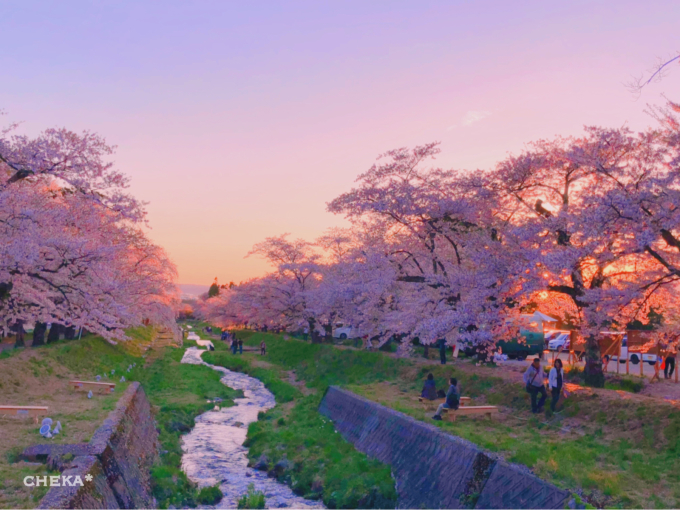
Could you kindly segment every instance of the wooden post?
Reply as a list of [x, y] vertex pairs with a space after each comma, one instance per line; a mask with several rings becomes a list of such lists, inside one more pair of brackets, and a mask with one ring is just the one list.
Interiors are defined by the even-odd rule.
[[622, 338], [618, 340], [617, 345], [618, 347], [616, 364], [617, 370], [617, 376], [619, 373], [620, 360], [621, 352], [621, 348]]
[[643, 370], [644, 366], [644, 362], [642, 358], [642, 352], [640, 352], [639, 354], [640, 376], [640, 377], [644, 377]]

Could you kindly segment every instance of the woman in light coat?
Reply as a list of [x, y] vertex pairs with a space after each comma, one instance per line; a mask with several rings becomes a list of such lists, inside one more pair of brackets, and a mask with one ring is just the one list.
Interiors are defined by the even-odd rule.
[[555, 360], [553, 368], [549, 371], [549, 386], [552, 394], [551, 409], [554, 412], [561, 393], [563, 388], [564, 374], [562, 361], [559, 358]]

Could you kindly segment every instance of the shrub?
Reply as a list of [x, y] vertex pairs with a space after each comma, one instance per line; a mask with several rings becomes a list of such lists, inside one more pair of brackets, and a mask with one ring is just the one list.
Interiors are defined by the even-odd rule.
[[248, 490], [238, 501], [238, 509], [265, 509], [265, 495], [260, 491], [256, 491], [253, 484], [248, 485]]
[[216, 504], [221, 500], [223, 495], [218, 485], [201, 488], [196, 497], [198, 503], [204, 505], [210, 505], [212, 506]]

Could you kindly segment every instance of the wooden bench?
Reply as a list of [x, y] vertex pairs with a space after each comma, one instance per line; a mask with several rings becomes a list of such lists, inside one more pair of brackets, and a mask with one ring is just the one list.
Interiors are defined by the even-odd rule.
[[91, 390], [94, 392], [98, 391], [105, 393], [113, 393], [115, 388], [115, 383], [104, 382], [82, 381], [70, 381], [69, 383], [73, 388], [75, 390], [80, 390], [87, 391]]
[[460, 407], [456, 410], [444, 408], [444, 415], [448, 421], [455, 421], [457, 416], [484, 415], [491, 417], [492, 414], [496, 414], [499, 412], [497, 406], [467, 406], [463, 407]]
[[38, 416], [42, 416], [46, 415], [48, 411], [48, 407], [38, 406], [0, 406], [0, 414], [7, 415], [11, 415], [23, 417], [30, 416], [34, 418], [35, 423], [38, 423]]
[[[422, 397], [418, 397], [418, 401], [422, 404], [426, 410], [436, 410], [439, 405], [444, 403], [446, 400], [445, 398], [441, 398], [433, 400], [426, 399]], [[460, 397], [459, 402], [460, 407], [466, 406], [470, 404], [471, 398], [469, 397]]]

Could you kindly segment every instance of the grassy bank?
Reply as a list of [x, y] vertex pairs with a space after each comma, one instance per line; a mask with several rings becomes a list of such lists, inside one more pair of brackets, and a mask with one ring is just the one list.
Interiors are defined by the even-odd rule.
[[[140, 381], [150, 401], [160, 430], [161, 449], [165, 452], [153, 473], [153, 490], [161, 506], [192, 506], [201, 500], [201, 494], [180, 470], [180, 435], [192, 428], [194, 417], [212, 407], [205, 399], [218, 396], [224, 399], [223, 405], [230, 405], [232, 399], [241, 394], [219, 383], [219, 374], [206, 367], [180, 364], [183, 350], [167, 348], [153, 364], [145, 368], [139, 344], [149, 344], [152, 328], [138, 328], [129, 332], [130, 342], [111, 345], [99, 337], [89, 336], [80, 340], [63, 341], [39, 347], [4, 351], [0, 360], [0, 403], [12, 405], [45, 405], [50, 407], [49, 417], [63, 424], [62, 433], [49, 441], [55, 443], [86, 443], [116, 404], [118, 399], [132, 381]], [[38, 428], [32, 421], [0, 416], [0, 508], [33, 508], [47, 491], [44, 487], [24, 487], [23, 476], [49, 474], [43, 464], [32, 465], [19, 460], [19, 454], [27, 446], [48, 441], [39, 435]], [[85, 393], [70, 391], [68, 381], [74, 379], [94, 380], [95, 376], [108, 373], [108, 381], [116, 382], [116, 393], [88, 399]], [[126, 369], [130, 364], [137, 364], [129, 374]], [[127, 382], [120, 382], [121, 376], [125, 376]]]
[[[447, 365], [422, 365], [410, 360], [398, 360], [383, 354], [340, 349], [325, 345], [314, 345], [296, 340], [283, 340], [282, 335], [242, 332], [246, 345], [257, 346], [263, 338], [267, 343], [266, 361], [275, 365], [279, 378], [285, 378], [285, 371], [295, 371], [297, 378], [321, 393], [330, 384], [336, 384], [416, 418], [437, 425], [449, 433], [463, 437], [489, 450], [502, 454], [507, 460], [528, 466], [540, 477], [583, 496], [594, 506], [652, 508], [680, 507], [680, 473], [676, 468], [680, 445], [680, 411], [672, 405], [627, 393], [617, 393], [579, 388], [558, 406], [559, 414], [533, 415], [529, 412], [529, 398], [521, 385], [503, 378], [480, 374], [473, 364], [461, 361]], [[498, 405], [502, 412], [492, 420], [484, 418], [461, 418], [455, 423], [431, 421], [432, 412], [423, 410], [416, 400], [428, 371], [435, 375], [438, 388], [446, 389], [446, 379], [452, 375], [458, 378], [464, 395], [473, 397], [473, 405]], [[253, 457], [273, 445], [277, 424], [253, 425], [248, 439]], [[315, 412], [318, 397], [308, 397], [309, 411]], [[260, 356], [244, 355], [243, 359], [256, 359]]]
[[[261, 413], [259, 420], [249, 426], [246, 446], [250, 447], [249, 456], [251, 464], [267, 470], [281, 482], [286, 483], [298, 494], [311, 499], [322, 499], [328, 508], [394, 508], [397, 499], [389, 467], [369, 458], [357, 451], [336, 432], [330, 422], [318, 414], [317, 410], [322, 393], [304, 395], [299, 389], [285, 381], [287, 377], [284, 367], [275, 365], [269, 368], [263, 367], [257, 356], [250, 353], [235, 356], [227, 352], [215, 352], [203, 354], [204, 361], [248, 374], [261, 380], [276, 397], [277, 405], [266, 413]], [[314, 350], [319, 346], [299, 345]]]

